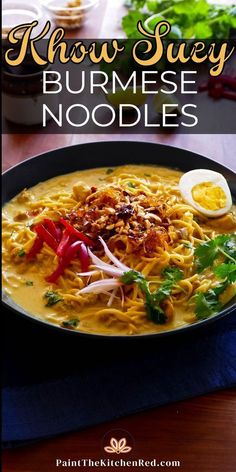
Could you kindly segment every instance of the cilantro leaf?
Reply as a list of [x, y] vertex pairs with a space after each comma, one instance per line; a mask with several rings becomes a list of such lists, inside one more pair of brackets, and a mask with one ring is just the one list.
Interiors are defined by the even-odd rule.
[[214, 239], [208, 241], [199, 245], [195, 250], [195, 254], [196, 258], [198, 272], [202, 272], [206, 268], [212, 266], [215, 259], [223, 255], [226, 259], [228, 258], [234, 262], [234, 258], [236, 255], [236, 235], [232, 234], [232, 235], [223, 234], [218, 236]]
[[198, 320], [202, 320], [206, 319], [210, 316], [218, 311], [219, 311], [221, 305], [220, 304], [218, 300], [218, 297], [213, 290], [209, 290], [208, 292], [204, 293], [200, 292], [195, 295], [194, 297], [196, 306], [195, 307], [195, 313], [198, 319]]
[[139, 272], [134, 270], [130, 270], [130, 271], [125, 272], [122, 276], [120, 280], [125, 284], [128, 285], [134, 283], [138, 283], [145, 280], [145, 277]]
[[203, 293], [201, 292], [196, 293], [193, 298], [195, 302], [195, 313], [198, 319], [201, 320], [205, 319], [212, 315], [216, 313], [221, 309], [222, 305], [219, 299], [219, 297], [224, 291], [228, 285], [227, 279], [224, 283], [220, 284], [214, 288], [207, 291]]
[[25, 253], [24, 249], [22, 249], [18, 252], [18, 256], [20, 257], [24, 257], [26, 253]]
[[168, 279], [174, 282], [176, 282], [182, 279], [183, 277], [183, 271], [177, 267], [175, 266], [168, 266], [170, 267], [166, 267], [162, 272], [162, 275]]
[[155, 306], [149, 303], [145, 303], [145, 306], [147, 314], [148, 319], [152, 321], [157, 324], [165, 324], [167, 317], [165, 314], [164, 310], [159, 306]]
[[214, 274], [219, 278], [223, 279], [227, 278], [228, 282], [231, 283], [235, 282], [236, 280], [236, 264], [235, 264], [232, 262], [228, 263], [225, 263], [221, 264], [214, 268]]
[[137, 24], [140, 20], [143, 22], [147, 19], [149, 15], [143, 13], [138, 10], [130, 10], [128, 14], [122, 18], [122, 25], [123, 29], [126, 34], [127, 37], [130, 38], [134, 39], [144, 37], [138, 32], [137, 28]]
[[63, 300], [63, 298], [56, 292], [52, 291], [48, 291], [44, 294], [44, 298], [48, 299], [47, 300], [46, 306], [48, 307], [52, 306], [57, 303]]
[[212, 265], [215, 259], [218, 255], [219, 245], [221, 245], [225, 243], [227, 237], [223, 236], [218, 236], [217, 238], [208, 241], [199, 245], [195, 250], [195, 255], [197, 258], [197, 267], [199, 272], [201, 272], [206, 268]]
[[160, 303], [170, 296], [172, 289], [173, 285], [173, 281], [169, 280], [166, 280], [160, 285], [159, 289], [155, 292], [154, 291], [153, 297], [155, 301], [156, 302]]
[[134, 270], [131, 270], [124, 273], [120, 280], [127, 285], [134, 283], [138, 284], [140, 289], [145, 297], [145, 307], [147, 314], [148, 319], [152, 321], [157, 324], [163, 324], [166, 322], [167, 318], [161, 304], [164, 300], [170, 296], [174, 284], [178, 281], [183, 278], [183, 272], [178, 268], [174, 266], [170, 266], [165, 269], [161, 274], [166, 278], [155, 292], [150, 292], [149, 285], [146, 279], [141, 273]]

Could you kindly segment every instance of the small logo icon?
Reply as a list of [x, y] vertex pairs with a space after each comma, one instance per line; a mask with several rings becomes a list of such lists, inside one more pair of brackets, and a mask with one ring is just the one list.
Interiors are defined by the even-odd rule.
[[114, 453], [118, 454], [123, 453], [127, 453], [131, 451], [132, 449], [132, 447], [126, 445], [127, 443], [127, 442], [126, 438], [121, 438], [118, 442], [118, 440], [112, 437], [110, 440], [110, 446], [105, 446], [104, 449], [107, 453]]

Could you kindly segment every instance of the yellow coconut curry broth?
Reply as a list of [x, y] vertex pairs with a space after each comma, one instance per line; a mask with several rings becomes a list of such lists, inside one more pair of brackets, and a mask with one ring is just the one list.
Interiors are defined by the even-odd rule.
[[[233, 271], [233, 251], [228, 251], [230, 259], [218, 252], [212, 265], [199, 269], [196, 264], [203, 261], [204, 253], [196, 259], [196, 248], [221, 235], [228, 235], [228, 240], [219, 244], [227, 246], [230, 237], [235, 237], [236, 223], [235, 210], [231, 209], [217, 218], [209, 218], [187, 203], [180, 191], [179, 184], [182, 173], [167, 168], [129, 165], [110, 169], [104, 168], [81, 171], [53, 178], [21, 193], [3, 207], [3, 286], [7, 295], [34, 316], [50, 323], [74, 330], [93, 333], [127, 335], [158, 332], [177, 328], [215, 314], [235, 293], [235, 282], [227, 279], [228, 275], [216, 276], [216, 266], [230, 262]], [[210, 292], [224, 283], [225, 287], [221, 288], [208, 308], [208, 312], [200, 311]], [[82, 251], [77, 230], [84, 238]], [[39, 241], [39, 247], [35, 245], [36, 237]], [[48, 233], [54, 241], [47, 239]]]

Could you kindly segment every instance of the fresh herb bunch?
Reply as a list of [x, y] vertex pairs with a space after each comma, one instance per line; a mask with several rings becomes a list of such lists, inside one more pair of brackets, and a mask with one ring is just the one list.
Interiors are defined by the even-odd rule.
[[145, 306], [147, 313], [148, 318], [152, 321], [157, 324], [163, 324], [167, 321], [167, 317], [162, 307], [162, 302], [171, 295], [172, 288], [177, 282], [183, 278], [183, 272], [176, 267], [172, 267], [170, 266], [163, 270], [162, 274], [164, 278], [164, 280], [160, 286], [156, 291], [150, 293], [149, 283], [141, 273], [134, 270], [130, 270], [122, 275], [121, 280], [124, 284], [128, 285], [133, 283], [137, 283], [140, 289], [145, 297]]
[[[222, 234], [213, 239], [201, 244], [196, 248], [195, 252], [197, 268], [198, 272], [202, 272], [206, 268], [212, 266], [215, 260], [223, 257], [224, 261], [228, 265], [231, 261], [231, 263], [236, 264], [236, 234], [226, 235], [228, 234]], [[227, 272], [227, 266], [224, 270]], [[228, 269], [230, 269], [229, 265]]]
[[220, 295], [226, 290], [229, 285], [233, 284], [236, 280], [236, 234], [228, 235], [223, 235], [218, 236], [214, 239], [199, 245], [195, 250], [196, 264], [197, 269], [200, 273], [211, 266], [217, 278], [222, 279], [222, 282], [217, 285], [216, 287], [205, 292], [199, 292], [194, 295], [193, 299], [195, 303], [195, 312], [198, 319], [205, 319], [217, 312], [222, 308], [222, 304], [220, 300]]
[[236, 5], [223, 5], [209, 4], [207, 0], [129, 0], [125, 3], [130, 9], [128, 13], [122, 20], [122, 27], [128, 38], [138, 38], [140, 35], [137, 30], [136, 26], [139, 19], [143, 22], [147, 20], [148, 29], [153, 31], [157, 23], [166, 19], [171, 24], [172, 28], [169, 38], [201, 39], [213, 38], [218, 39], [227, 39], [231, 36], [231, 31], [236, 28]]

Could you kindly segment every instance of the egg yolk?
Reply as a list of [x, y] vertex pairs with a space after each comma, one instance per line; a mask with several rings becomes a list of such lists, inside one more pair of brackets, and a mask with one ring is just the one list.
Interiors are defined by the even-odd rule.
[[224, 208], [226, 204], [227, 200], [226, 195], [222, 188], [210, 182], [204, 182], [194, 186], [192, 190], [192, 196], [195, 202], [205, 209], [215, 211]]

